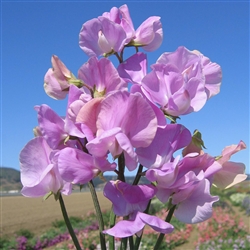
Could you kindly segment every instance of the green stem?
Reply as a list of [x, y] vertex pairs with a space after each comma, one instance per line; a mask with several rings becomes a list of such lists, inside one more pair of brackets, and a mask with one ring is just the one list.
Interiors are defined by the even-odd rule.
[[120, 64], [123, 62], [123, 59], [119, 56], [117, 52], [114, 53], [114, 54], [117, 58]]
[[126, 250], [127, 248], [127, 242], [128, 238], [126, 237], [124, 238], [122, 238], [120, 248], [122, 250]]
[[135, 178], [133, 182], [133, 185], [137, 185], [138, 184], [141, 177], [142, 169], [143, 171], [143, 166], [140, 164]]
[[[173, 205], [170, 209], [167, 216], [165, 220], [166, 222], [170, 222], [175, 210], [176, 206], [177, 205]], [[154, 249], [155, 250], [159, 249], [160, 246], [165, 235], [166, 234], [161, 233], [158, 238], [156, 243]]]
[[130, 249], [136, 249], [134, 247], [134, 243], [133, 236], [130, 236], [129, 239], [129, 243]]
[[136, 236], [135, 247], [134, 248], [135, 250], [139, 249], [140, 243], [141, 243], [142, 235], [140, 237]]
[[118, 167], [119, 171], [118, 176], [118, 180], [123, 181], [121, 182], [125, 182], [125, 178], [124, 174], [125, 168], [125, 160], [123, 152], [118, 158]]
[[59, 200], [61, 209], [64, 219], [65, 222], [72, 239], [77, 250], [81, 250], [81, 248], [77, 238], [70, 222], [65, 206], [63, 199], [60, 193]]
[[[115, 224], [116, 216], [113, 211], [113, 209], [111, 209], [110, 214], [110, 218], [109, 225], [111, 229]], [[109, 235], [109, 250], [113, 250], [115, 249], [115, 245], [114, 236]]]
[[101, 210], [98, 199], [94, 185], [92, 179], [88, 184], [91, 194], [94, 205], [96, 212], [98, 222], [99, 226], [99, 233], [101, 248], [102, 250], [106, 250], [106, 247], [105, 236], [102, 232], [104, 229], [104, 224]]

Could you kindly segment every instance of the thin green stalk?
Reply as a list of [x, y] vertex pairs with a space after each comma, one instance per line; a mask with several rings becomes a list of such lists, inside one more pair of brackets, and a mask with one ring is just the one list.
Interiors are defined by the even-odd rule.
[[136, 250], [139, 249], [139, 248], [141, 241], [143, 233], [140, 237], [136, 236], [135, 245], [134, 249]]
[[65, 206], [63, 199], [60, 193], [59, 200], [61, 209], [64, 219], [65, 222], [72, 239], [75, 246], [77, 250], [81, 250], [81, 248], [77, 238], [70, 222]]
[[118, 180], [123, 181], [121, 182], [125, 182], [125, 178], [124, 174], [125, 168], [125, 160], [123, 152], [118, 158], [118, 170], [119, 168], [118, 176]]
[[124, 238], [122, 238], [120, 248], [122, 250], [126, 250], [127, 248], [127, 242], [128, 238], [126, 237]]
[[98, 199], [94, 185], [92, 179], [88, 184], [91, 194], [94, 205], [96, 212], [98, 222], [99, 226], [99, 233], [101, 248], [102, 250], [106, 250], [106, 247], [105, 236], [102, 232], [104, 229], [104, 225], [103, 218], [101, 210]]
[[[173, 205], [170, 209], [167, 216], [165, 220], [166, 222], [170, 222], [175, 210], [176, 206], [177, 205]], [[158, 238], [154, 248], [154, 250], [158, 250], [160, 246], [165, 235], [166, 234], [161, 233]]]
[[[115, 224], [116, 216], [113, 211], [113, 209], [111, 209], [110, 216], [109, 225], [111, 229]], [[115, 248], [115, 243], [114, 236], [109, 235], [109, 250], [114, 250]]]
[[142, 172], [143, 168], [143, 167], [140, 163], [137, 173], [133, 182], [133, 185], [137, 185], [138, 184], [141, 177]]
[[134, 249], [134, 241], [133, 236], [130, 236], [129, 239], [129, 243], [130, 249]]

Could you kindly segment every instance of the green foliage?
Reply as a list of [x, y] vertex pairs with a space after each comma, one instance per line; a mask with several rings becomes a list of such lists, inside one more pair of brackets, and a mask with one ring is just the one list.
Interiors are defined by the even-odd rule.
[[11, 249], [15, 249], [16, 248], [16, 244], [17, 244], [15, 239], [11, 239], [11, 240], [6, 237], [1, 237], [0, 240], [0, 249], [5, 250]]
[[53, 228], [52, 228], [48, 230], [40, 236], [40, 240], [42, 241], [46, 240], [50, 240], [54, 238], [61, 233], [57, 230]]
[[[94, 216], [92, 215], [87, 218], [83, 218], [74, 216], [69, 217], [69, 219], [71, 223], [73, 228], [76, 229], [82, 229], [89, 225], [91, 225], [95, 220], [96, 222], [96, 216]], [[52, 226], [57, 229], [58, 229], [59, 232], [63, 232], [67, 231], [67, 228], [64, 220], [63, 219], [61, 220], [54, 220], [56, 221], [52, 222]]]
[[179, 231], [186, 228], [186, 224], [180, 221], [175, 217], [172, 217], [171, 222], [170, 223], [174, 226], [175, 230], [178, 230]]
[[151, 202], [149, 209], [149, 214], [154, 215], [165, 207], [166, 209], [167, 205], [165, 204], [164, 204], [157, 199], [155, 198], [156, 199], [152, 199]]
[[106, 210], [108, 211], [103, 211], [102, 215], [103, 217], [104, 225], [107, 227], [109, 225], [110, 215], [111, 211], [110, 211]]
[[56, 221], [52, 222], [52, 226], [55, 228], [60, 228], [65, 226], [65, 224], [64, 220], [54, 220]]
[[21, 229], [15, 233], [17, 234], [15, 235], [19, 236], [23, 236], [27, 238], [28, 239], [32, 239], [34, 236], [34, 232], [33, 234], [30, 230], [26, 229]]
[[233, 205], [238, 206], [240, 206], [242, 203], [244, 199], [247, 195], [246, 193], [235, 193], [231, 195], [230, 194], [230, 199]]

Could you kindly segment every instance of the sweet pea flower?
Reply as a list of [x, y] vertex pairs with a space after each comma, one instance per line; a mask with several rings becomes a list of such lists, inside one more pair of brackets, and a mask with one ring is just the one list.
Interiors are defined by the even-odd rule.
[[154, 186], [150, 184], [146, 185], [131, 185], [127, 183], [119, 181], [111, 181], [106, 184], [104, 188], [104, 196], [108, 198], [112, 202], [113, 206], [113, 210], [116, 215], [121, 216], [129, 216], [129, 221], [120, 221], [112, 228], [103, 232], [116, 237], [126, 237], [137, 234], [139, 237], [145, 225], [148, 225], [158, 232], [166, 233], [170, 233], [174, 229], [172, 225], [163, 221], [156, 216], [152, 216], [142, 213], [147, 207], [149, 200], [153, 198], [157, 190]]
[[205, 90], [205, 79], [202, 71], [201, 58], [196, 54], [191, 52], [184, 47], [179, 47], [174, 53], [165, 53], [158, 59], [156, 64], [151, 65], [152, 71], [145, 76], [142, 81], [142, 88], [146, 96], [152, 101], [158, 104], [165, 113], [169, 115], [176, 116], [187, 114], [194, 111], [198, 111], [205, 105], [207, 98]]
[[126, 38], [125, 45], [130, 46], [142, 47], [146, 51], [153, 51], [157, 49], [162, 43], [163, 35], [162, 25], [160, 21], [160, 17], [156, 16], [150, 17], [141, 24], [135, 31], [133, 23], [130, 16], [129, 10], [126, 4], [118, 8], [114, 7], [108, 12], [103, 13], [102, 17], [103, 16], [118, 24], [122, 27], [126, 34]]
[[165, 234], [171, 233], [174, 229], [174, 227], [170, 224], [166, 222], [155, 216], [153, 216], [137, 211], [138, 212], [134, 212], [130, 215], [129, 220], [124, 220], [120, 221], [113, 227], [109, 229], [103, 231], [103, 233], [108, 234], [115, 237], [122, 238], [131, 236], [136, 234], [139, 238], [141, 236], [143, 228], [147, 225], [149, 226], [157, 232]]
[[155, 50], [159, 48], [162, 43], [163, 38], [163, 34], [162, 25], [160, 21], [160, 17], [156, 16], [151, 16], [153, 17], [150, 17], [141, 24], [138, 28], [135, 33], [135, 37], [130, 43], [131, 45], [138, 46], [142, 47], [145, 51], [149, 51], [150, 52]]
[[[185, 223], [196, 223], [201, 222], [211, 217], [212, 213], [212, 205], [215, 201], [219, 201], [217, 196], [211, 196], [210, 191], [211, 182], [210, 181], [214, 174], [221, 169], [221, 165], [217, 162], [213, 158], [206, 154], [202, 155], [194, 154], [186, 155], [181, 161], [177, 156], [174, 161], [166, 162], [161, 168], [150, 168], [146, 173], [146, 178], [152, 182], [157, 182], [157, 187], [158, 191], [156, 195], [160, 201], [164, 203], [168, 201], [171, 196], [172, 200], [172, 205], [178, 205], [174, 215], [181, 221]], [[189, 212], [184, 214], [185, 205]]]
[[219, 188], [226, 189], [235, 185], [243, 181], [248, 177], [245, 173], [245, 165], [242, 163], [238, 163], [229, 161], [230, 157], [234, 154], [246, 148], [246, 144], [242, 141], [241, 141], [237, 144], [239, 145], [234, 145], [228, 146], [223, 150], [221, 156], [219, 157], [218, 158], [217, 162], [221, 164], [222, 168], [221, 170], [214, 175], [213, 184]]
[[215, 95], [216, 95], [220, 92], [220, 88], [222, 79], [222, 70], [220, 66], [216, 63], [211, 62], [209, 58], [203, 55], [203, 54], [196, 50], [192, 51], [201, 57], [201, 61], [203, 68], [203, 73], [205, 77], [205, 89], [208, 99]]
[[142, 212], [146, 210], [149, 200], [153, 198], [157, 190], [152, 184], [146, 185], [131, 185], [127, 183], [118, 180], [116, 181], [109, 181], [105, 186], [103, 192], [104, 196], [112, 202], [113, 206], [113, 210], [116, 215], [121, 216], [126, 216], [130, 214], [135, 211], [140, 211]]
[[138, 160], [133, 148], [142, 147], [147, 147], [152, 141], [155, 135], [157, 128], [157, 119], [153, 110], [147, 102], [139, 93], [131, 94], [126, 91], [118, 91], [109, 95], [102, 100], [97, 100], [92, 106], [94, 108], [92, 113], [90, 108], [86, 113], [86, 104], [79, 112], [77, 119], [78, 122], [83, 124], [92, 124], [92, 128], [96, 131], [96, 138], [88, 142], [87, 148], [91, 154], [100, 157], [104, 156], [109, 151], [114, 158], [115, 158], [124, 153], [125, 160], [127, 168], [132, 171], [136, 168]]
[[116, 167], [115, 163], [110, 164], [105, 158], [96, 158], [78, 149], [68, 147], [63, 149], [58, 152], [58, 168], [63, 180], [75, 184], [85, 184], [91, 180], [99, 174], [99, 173], [107, 171], [113, 171]]
[[125, 81], [120, 77], [116, 69], [112, 63], [111, 61], [106, 58], [102, 58], [99, 60], [95, 57], [91, 57], [88, 61], [88, 62], [82, 65], [78, 72], [78, 77], [87, 85], [91, 88], [93, 93], [94, 97], [100, 97], [106, 95], [111, 92], [114, 91], [119, 90], [123, 90], [127, 89], [127, 85]]
[[36, 137], [27, 143], [20, 153], [20, 164], [21, 180], [23, 187], [21, 191], [22, 195], [29, 197], [40, 197], [45, 195], [51, 192], [56, 195], [60, 192], [67, 195], [71, 193], [71, 184], [64, 181], [61, 177], [58, 170], [57, 165], [54, 159], [55, 152], [50, 148], [46, 141], [43, 137]]
[[[210, 218], [212, 215], [212, 204], [220, 199], [218, 198], [220, 197], [210, 195], [210, 188], [211, 184], [207, 179], [203, 179], [196, 185], [194, 187], [190, 195], [190, 193], [189, 192], [189, 197], [180, 203], [174, 213], [177, 219], [185, 223], [199, 223]], [[175, 198], [173, 195], [173, 204], [177, 203], [174, 198]]]
[[68, 93], [70, 82], [76, 84], [77, 86], [81, 86], [81, 84], [68, 69], [59, 58], [55, 55], [53, 55], [51, 59], [52, 64], [52, 68], [49, 69], [45, 75], [44, 80], [44, 88], [46, 93], [51, 97], [58, 100], [63, 99], [65, 98]]
[[124, 4], [118, 8], [116, 7], [111, 8], [110, 12], [105, 12], [101, 15], [104, 17], [109, 19], [114, 22], [118, 24], [122, 27], [126, 34], [126, 40], [125, 42], [126, 44], [131, 41], [135, 34], [133, 23], [130, 16], [129, 10], [126, 4]]
[[100, 16], [100, 17], [92, 19], [84, 23], [81, 29], [79, 37], [79, 43], [80, 47], [89, 57], [93, 56], [97, 56], [111, 54], [115, 52], [119, 52], [123, 49], [126, 39], [126, 33], [120, 25], [113, 22], [107, 18]]
[[146, 54], [142, 53], [143, 52], [139, 52], [134, 55], [130, 57], [118, 66], [117, 70], [118, 70], [120, 76], [128, 83], [132, 83], [132, 85], [130, 89], [130, 93], [140, 93], [148, 102], [154, 111], [158, 121], [158, 127], [165, 127], [167, 123], [165, 115], [163, 113], [156, 104], [150, 101], [144, 94], [141, 87], [141, 82], [143, 78], [147, 73], [147, 59]]

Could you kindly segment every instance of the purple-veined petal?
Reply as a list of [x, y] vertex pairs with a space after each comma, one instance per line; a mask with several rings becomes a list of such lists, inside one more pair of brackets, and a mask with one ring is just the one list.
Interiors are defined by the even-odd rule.
[[116, 69], [112, 63], [111, 61], [106, 58], [102, 58], [98, 61], [99, 60], [95, 57], [91, 57], [88, 61], [88, 62], [82, 65], [78, 72], [78, 77], [86, 84], [92, 88], [94, 92], [94, 95], [96, 95], [95, 91], [103, 95], [115, 90], [119, 90], [126, 89], [126, 83], [119, 75]]
[[84, 184], [94, 178], [99, 171], [97, 167], [96, 165], [95, 167], [94, 161], [92, 156], [81, 151], [77, 149], [71, 148], [68, 147], [60, 151], [58, 157], [58, 169], [64, 181], [70, 182], [74, 184]]
[[138, 28], [135, 33], [135, 36], [134, 43], [144, 45], [143, 49], [147, 51], [151, 51], [155, 50], [161, 45], [163, 37], [162, 25], [160, 21], [160, 17], [155, 16], [151, 16], [153, 17], [150, 17], [141, 24]]
[[64, 130], [64, 120], [59, 116], [47, 105], [43, 104], [43, 105], [34, 107], [38, 113], [38, 119], [40, 130], [42, 134], [43, 138], [44, 137], [51, 148], [54, 149], [58, 148], [61, 143], [62, 145], [64, 140], [67, 136], [67, 134]]
[[103, 98], [101, 97], [97, 98], [95, 98], [86, 103], [80, 110], [76, 118], [76, 123], [86, 124], [85, 125], [91, 130], [93, 134], [96, 133], [97, 128], [96, 127], [96, 121], [99, 110], [100, 103], [102, 102]]
[[117, 142], [123, 151], [124, 153], [124, 155], [126, 166], [130, 172], [136, 169], [138, 163], [138, 159], [137, 155], [134, 151], [134, 149], [128, 137], [123, 133], [118, 133], [115, 137], [117, 141]]
[[61, 100], [65, 98], [67, 96], [68, 92], [69, 91], [63, 91], [61, 86], [57, 79], [55, 78], [54, 73], [52, 68], [50, 68], [46, 73], [44, 77], [44, 89], [47, 95], [57, 100]]
[[157, 127], [157, 120], [154, 112], [151, 107], [143, 97], [138, 93], [134, 94], [130, 94], [124, 91], [120, 91], [108, 96], [102, 103], [97, 121], [97, 136], [99, 136], [102, 132], [114, 127], [121, 127], [123, 132], [130, 140], [133, 147], [145, 147], [149, 145], [152, 141], [155, 135]]
[[101, 29], [102, 31], [102, 26], [100, 20], [96, 18], [94, 18], [84, 23], [81, 29], [79, 36], [79, 43], [80, 47], [89, 57], [94, 56], [98, 56], [102, 54], [103, 52], [99, 46], [98, 43], [98, 34]]
[[36, 137], [27, 143], [20, 153], [20, 158], [19, 156], [20, 163], [21, 181], [24, 186], [33, 186], [38, 184], [43, 173], [46, 169], [49, 164], [50, 164], [49, 157], [50, 154], [52, 150], [46, 142], [44, 138], [40, 137]]
[[160, 108], [156, 105], [150, 100], [144, 94], [141, 88], [141, 85], [137, 84], [133, 84], [130, 89], [130, 93], [137, 93], [137, 92], [141, 94], [148, 102], [153, 110], [155, 114], [157, 119], [158, 127], [163, 128], [167, 125], [167, 121], [165, 116], [163, 112], [159, 109]]
[[[122, 27], [118, 24], [115, 23], [104, 17], [99, 17], [98, 19], [100, 20], [102, 27], [101, 31], [107, 40], [107, 41], [112, 49], [116, 52], [120, 52], [125, 44], [126, 34]], [[112, 52], [110, 51], [102, 51], [105, 53]]]
[[145, 225], [149, 225], [151, 227], [156, 231], [164, 234], [171, 233], [174, 229], [174, 227], [170, 224], [162, 220], [155, 216], [148, 215], [140, 212], [136, 212], [130, 216], [130, 220], [127, 220], [119, 221], [113, 228], [109, 229], [103, 231], [103, 233], [111, 235], [115, 237], [122, 238], [131, 236], [137, 234], [137, 236], [141, 236], [141, 231]]
[[113, 157], [119, 156], [122, 152], [122, 151], [115, 139], [116, 134], [121, 133], [121, 128], [117, 127], [114, 128], [109, 130], [102, 133], [102, 135], [88, 142], [88, 143], [86, 146], [89, 152], [90, 153], [95, 156], [98, 157], [102, 157], [104, 156], [110, 151]]
[[20, 164], [21, 180], [23, 187], [21, 192], [24, 196], [31, 197], [38, 197], [43, 196], [52, 191], [55, 194], [63, 188], [66, 194], [71, 192], [70, 186], [67, 187], [63, 181], [58, 171], [57, 166], [53, 162], [53, 155], [56, 153], [49, 146], [43, 137], [37, 137], [28, 142], [20, 154]]
[[183, 125], [177, 124], [169, 124], [164, 128], [158, 128], [154, 139], [148, 148], [136, 148], [136, 152], [139, 158], [139, 162], [145, 167], [149, 168], [156, 168], [161, 166], [165, 163], [172, 159], [174, 152], [184, 147], [190, 143], [191, 139], [191, 134], [188, 129], [186, 129]]
[[131, 185], [127, 183], [119, 181], [110, 181], [105, 185], [104, 192], [104, 196], [110, 200], [113, 204], [113, 209], [115, 214], [119, 216], [125, 216], [135, 211], [141, 211], [143, 212], [146, 208], [150, 199], [152, 199], [156, 192], [156, 188], [152, 185]]
[[120, 76], [130, 82], [140, 84], [143, 78], [147, 73], [147, 58], [146, 54], [139, 52], [138, 52], [119, 65], [117, 70], [118, 70]]
[[245, 165], [242, 163], [237, 163], [228, 161], [224, 163], [221, 170], [216, 173], [215, 174], [213, 177], [213, 184], [217, 187], [222, 189], [226, 189], [231, 187], [243, 181], [247, 178], [247, 175], [245, 173]]
[[212, 216], [212, 204], [220, 199], [216, 196], [211, 196], [210, 193], [210, 183], [207, 179], [203, 179], [203, 180], [199, 182], [195, 188], [193, 188], [193, 191], [191, 195], [184, 201], [180, 203], [174, 213], [177, 219], [185, 223], [198, 223], [204, 221], [208, 219]]

